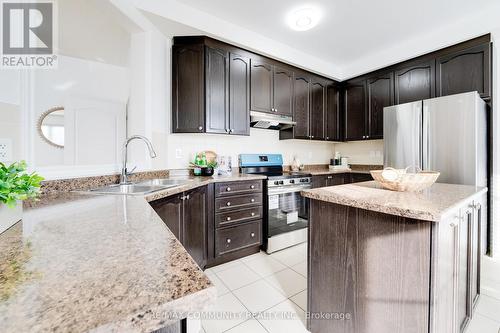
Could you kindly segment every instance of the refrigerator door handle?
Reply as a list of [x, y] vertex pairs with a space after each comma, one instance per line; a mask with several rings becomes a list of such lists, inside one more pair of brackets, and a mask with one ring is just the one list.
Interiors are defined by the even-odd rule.
[[430, 162], [431, 164], [429, 153], [430, 155], [429, 142], [430, 142], [429, 135], [429, 107], [425, 101], [423, 101], [422, 124], [422, 133], [421, 131], [422, 138], [421, 142], [422, 170], [430, 170]]

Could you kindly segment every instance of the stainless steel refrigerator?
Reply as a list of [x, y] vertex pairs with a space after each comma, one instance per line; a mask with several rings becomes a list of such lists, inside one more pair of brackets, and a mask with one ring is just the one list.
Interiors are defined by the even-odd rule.
[[441, 172], [438, 182], [444, 183], [487, 186], [487, 106], [476, 91], [398, 105], [384, 108], [384, 167], [404, 168], [411, 166], [417, 166], [422, 169]]

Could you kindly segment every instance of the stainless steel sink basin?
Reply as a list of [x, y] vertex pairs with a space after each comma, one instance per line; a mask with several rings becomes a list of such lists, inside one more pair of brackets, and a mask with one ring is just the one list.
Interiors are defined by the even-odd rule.
[[143, 186], [157, 186], [170, 187], [179, 186], [187, 184], [193, 180], [185, 178], [181, 178], [183, 179], [154, 179], [145, 181], [138, 183], [138, 185]]
[[158, 191], [183, 185], [188, 183], [193, 180], [185, 178], [187, 179], [156, 179], [148, 180], [143, 182], [124, 185], [116, 184], [118, 185], [112, 185], [90, 190], [91, 193], [102, 194], [109, 194], [132, 195], [142, 195]]
[[98, 194], [111, 194], [132, 195], [142, 195], [153, 192], [165, 189], [170, 186], [157, 186], [147, 185], [131, 184], [129, 185], [112, 185], [95, 189], [90, 190], [90, 192]]

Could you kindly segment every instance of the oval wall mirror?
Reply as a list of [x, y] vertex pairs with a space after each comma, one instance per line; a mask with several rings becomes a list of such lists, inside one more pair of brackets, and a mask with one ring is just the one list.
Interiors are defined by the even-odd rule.
[[52, 146], [59, 148], [64, 148], [65, 135], [64, 131], [65, 131], [64, 111], [64, 107], [60, 106], [49, 109], [40, 116], [37, 127], [38, 127], [38, 131], [42, 139]]

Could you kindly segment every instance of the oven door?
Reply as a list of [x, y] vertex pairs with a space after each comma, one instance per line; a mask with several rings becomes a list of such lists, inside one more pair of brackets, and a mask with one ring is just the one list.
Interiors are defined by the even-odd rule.
[[308, 200], [300, 195], [300, 191], [311, 188], [310, 184], [305, 185], [290, 185], [279, 187], [274, 187], [268, 188], [268, 232], [267, 237], [269, 238], [302, 229], [307, 228], [308, 224]]

